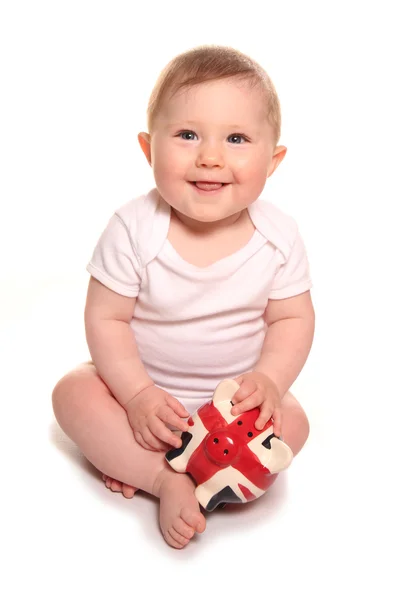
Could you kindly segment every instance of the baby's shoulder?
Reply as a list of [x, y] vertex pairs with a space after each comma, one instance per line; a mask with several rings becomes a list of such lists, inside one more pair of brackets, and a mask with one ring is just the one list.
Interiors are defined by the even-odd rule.
[[145, 194], [137, 197], [125, 203], [115, 211], [115, 215], [121, 220], [126, 228], [132, 244], [139, 259], [140, 263], [143, 267], [155, 257], [160, 249], [167, 235], [170, 221], [170, 207], [162, 199], [156, 188]]
[[128, 201], [116, 209], [115, 213], [125, 224], [130, 229], [152, 220], [159, 208], [160, 201], [160, 197], [156, 189], [154, 189], [147, 193], [136, 197]]
[[266, 199], [260, 198], [249, 207], [250, 216], [257, 230], [283, 254], [286, 259], [288, 257], [295, 242], [298, 232], [298, 227], [294, 218]]

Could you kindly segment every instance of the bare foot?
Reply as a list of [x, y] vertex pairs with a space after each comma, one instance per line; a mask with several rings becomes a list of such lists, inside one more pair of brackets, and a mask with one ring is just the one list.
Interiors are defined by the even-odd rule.
[[102, 478], [105, 483], [106, 487], [110, 489], [114, 492], [121, 492], [125, 498], [129, 499], [133, 498], [134, 494], [139, 489], [130, 485], [123, 483], [112, 478], [102, 473]]
[[156, 494], [160, 499], [160, 526], [164, 537], [168, 544], [175, 548], [180, 549], [187, 545], [196, 532], [201, 533], [206, 529], [206, 522], [205, 517], [201, 514], [199, 504], [194, 494], [195, 485], [188, 475], [163, 471], [158, 486], [158, 490]]

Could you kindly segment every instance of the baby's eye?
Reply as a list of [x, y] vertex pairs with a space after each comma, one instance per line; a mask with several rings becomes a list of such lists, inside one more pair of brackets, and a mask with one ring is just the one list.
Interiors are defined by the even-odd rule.
[[190, 131], [184, 131], [179, 133], [179, 137], [181, 137], [181, 139], [188, 140], [192, 140], [196, 139], [196, 135], [194, 132]]
[[244, 135], [238, 134], [233, 134], [228, 137], [228, 141], [229, 141], [234, 144], [238, 144], [246, 142], [247, 140]]

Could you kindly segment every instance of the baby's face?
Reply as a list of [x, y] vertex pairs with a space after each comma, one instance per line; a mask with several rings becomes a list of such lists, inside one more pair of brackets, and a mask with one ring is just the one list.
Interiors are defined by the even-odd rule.
[[151, 142], [150, 156], [157, 188], [166, 202], [179, 212], [197, 221], [212, 222], [224, 219], [244, 209], [258, 198], [264, 187], [267, 178], [275, 168], [273, 158], [275, 147], [273, 129], [266, 116], [266, 108], [261, 90], [245, 83], [232, 79], [204, 83], [178, 93], [172, 98], [167, 100], [157, 116]]

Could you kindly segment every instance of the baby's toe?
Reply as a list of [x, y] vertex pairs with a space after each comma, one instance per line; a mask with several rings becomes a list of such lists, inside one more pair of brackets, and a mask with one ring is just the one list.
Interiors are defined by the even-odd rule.
[[113, 479], [111, 485], [110, 489], [114, 492], [122, 492], [122, 483], [118, 481]]
[[195, 532], [193, 527], [191, 526], [180, 517], [179, 517], [174, 521], [173, 526], [174, 530], [180, 535], [187, 539], [187, 540], [191, 539], [194, 535]]
[[138, 489], [134, 487], [124, 483], [122, 486], [122, 492], [125, 498], [129, 499], [133, 498], [134, 495], [137, 490]]
[[182, 547], [189, 543], [190, 539], [187, 537], [178, 532], [174, 526], [172, 526], [168, 531], [172, 538], [179, 543]]
[[170, 533], [171, 532], [167, 531], [163, 533], [164, 538], [169, 545], [175, 548], [179, 549], [183, 548], [183, 544], [182, 544], [175, 539]]
[[203, 515], [198, 511], [193, 510], [186, 507], [184, 507], [181, 512], [180, 516], [185, 522], [187, 524], [200, 534], [205, 530], [206, 526], [206, 521]]

